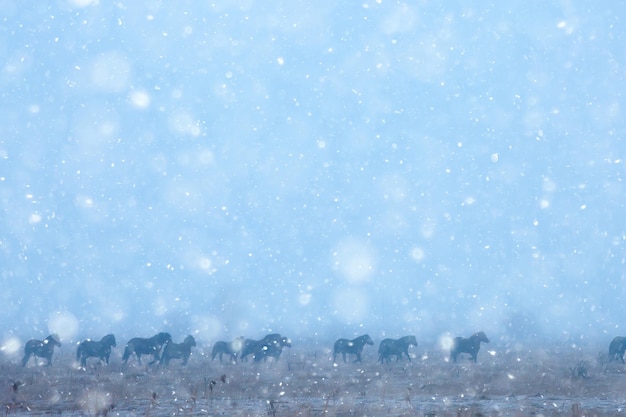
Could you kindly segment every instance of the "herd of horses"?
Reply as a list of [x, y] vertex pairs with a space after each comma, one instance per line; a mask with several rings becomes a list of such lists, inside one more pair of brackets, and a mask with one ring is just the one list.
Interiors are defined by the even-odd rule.
[[[173, 343], [170, 333], [162, 332], [148, 338], [134, 337], [128, 341], [123, 352], [122, 360], [125, 365], [133, 354], [137, 358], [137, 363], [141, 365], [141, 355], [147, 355], [152, 357], [150, 364], [159, 363], [167, 366], [172, 359], [180, 359], [185, 366], [190, 358], [192, 347], [197, 346], [193, 336], [187, 336], [182, 343]], [[247, 339], [239, 337], [229, 342], [219, 341], [214, 344], [211, 354], [212, 362], [217, 356], [222, 363], [226, 354], [230, 362], [247, 361], [249, 357], [255, 362], [266, 361], [270, 358], [278, 360], [284, 347], [291, 347], [290, 339], [274, 332], [259, 340]], [[116, 340], [114, 334], [108, 334], [99, 341], [86, 340], [77, 345], [76, 359], [82, 367], [87, 367], [87, 358], [95, 358], [108, 365], [112, 348], [116, 347]], [[416, 336], [410, 335], [395, 339], [386, 338], [380, 342], [378, 352], [378, 363], [390, 363], [393, 358], [397, 363], [405, 357], [411, 362], [409, 348], [418, 346]], [[59, 336], [53, 333], [43, 340], [30, 340], [25, 344], [22, 366], [26, 366], [32, 356], [46, 359], [48, 367], [52, 364], [52, 358], [55, 347], [61, 347]], [[475, 362], [482, 343], [490, 343], [484, 332], [480, 331], [467, 338], [454, 337], [450, 350], [450, 360], [455, 363], [460, 354], [469, 354], [469, 360]], [[346, 363], [349, 355], [354, 355], [354, 362], [361, 362], [363, 349], [368, 345], [373, 346], [374, 342], [367, 333], [354, 339], [338, 339], [333, 345], [333, 363], [339, 354]], [[609, 361], [617, 361], [623, 363], [626, 350], [626, 337], [617, 336], [609, 344]]]
[[[156, 363], [168, 365], [172, 359], [182, 359], [182, 365], [186, 365], [190, 357], [192, 347], [196, 346], [195, 338], [189, 334], [182, 343], [174, 343], [170, 334], [165, 332], [161, 332], [149, 338], [134, 337], [126, 343], [122, 357], [122, 361], [125, 365], [133, 355], [136, 359], [138, 364], [142, 364], [142, 355], [152, 356], [152, 360], [149, 365]], [[292, 347], [289, 339], [278, 334], [269, 334], [260, 340], [238, 338], [231, 342], [216, 342], [213, 348], [212, 361], [218, 355], [221, 362], [224, 354], [230, 355], [230, 360], [236, 362], [238, 358], [244, 362], [249, 356], [256, 362], [270, 358], [278, 360], [284, 347]], [[78, 344], [76, 352], [76, 359], [82, 367], [87, 367], [87, 358], [95, 358], [108, 365], [112, 348], [116, 347], [116, 340], [114, 334], [108, 334], [99, 341], [86, 340]], [[61, 347], [59, 335], [53, 334], [42, 340], [31, 339], [25, 344], [22, 366], [26, 366], [31, 357], [38, 357], [46, 359], [49, 367], [52, 363], [52, 358], [55, 347]]]
[[[168, 365], [172, 359], [180, 359], [185, 366], [190, 358], [192, 347], [197, 346], [193, 336], [187, 336], [182, 343], [173, 343], [170, 333], [162, 332], [148, 338], [136, 337], [132, 338], [126, 343], [122, 357], [123, 364], [127, 364], [131, 356], [135, 357], [138, 364], [142, 364], [142, 354], [152, 358], [148, 365], [156, 363]], [[259, 340], [248, 339], [239, 337], [229, 342], [219, 341], [212, 346], [211, 361], [217, 358], [222, 362], [225, 354], [230, 362], [244, 362], [251, 358], [253, 362], [266, 361], [271, 358], [278, 360], [284, 347], [291, 347], [290, 339], [277, 333], [267, 335]], [[108, 334], [98, 341], [86, 340], [78, 344], [76, 352], [76, 360], [83, 368], [87, 367], [87, 358], [95, 358], [108, 365], [112, 349], [117, 346], [114, 334]], [[399, 362], [405, 357], [411, 362], [409, 348], [418, 346], [416, 336], [410, 335], [395, 339], [387, 338], [381, 341], [378, 350], [378, 362], [383, 363], [390, 363], [392, 358]], [[26, 366], [31, 357], [39, 357], [47, 360], [47, 366], [51, 365], [54, 348], [61, 346], [60, 338], [55, 333], [42, 340], [30, 340], [25, 344], [22, 366]], [[353, 355], [356, 363], [362, 361], [361, 353], [366, 345], [374, 345], [372, 338], [366, 334], [353, 339], [338, 339], [333, 346], [333, 363], [341, 353], [343, 361], [347, 363], [347, 356]], [[483, 331], [466, 338], [458, 337], [454, 339], [449, 358], [455, 363], [459, 354], [466, 353], [470, 355], [470, 360], [476, 362], [481, 342], [490, 342]], [[619, 348], [626, 349], [626, 337]]]

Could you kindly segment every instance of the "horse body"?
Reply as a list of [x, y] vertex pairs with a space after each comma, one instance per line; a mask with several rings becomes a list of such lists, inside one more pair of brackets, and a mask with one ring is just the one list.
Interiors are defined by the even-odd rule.
[[624, 363], [624, 354], [626, 351], [626, 337], [616, 336], [611, 342], [609, 348], [609, 362], [616, 361], [620, 361], [618, 362]]
[[50, 366], [52, 362], [52, 357], [55, 346], [60, 347], [61, 345], [59, 336], [55, 334], [51, 334], [43, 340], [30, 339], [25, 345], [24, 352], [25, 353], [22, 362], [22, 366], [25, 367], [31, 356], [39, 357], [47, 359], [47, 366]]
[[243, 337], [239, 337], [230, 342], [219, 341], [214, 344], [212, 351], [211, 360], [214, 360], [219, 353], [219, 359], [222, 363], [222, 358], [224, 354], [228, 354], [233, 362], [237, 363], [237, 358], [244, 346], [245, 339]]
[[78, 346], [76, 354], [76, 360], [80, 362], [82, 367], [86, 367], [86, 360], [90, 357], [96, 357], [108, 365], [112, 347], [116, 347], [116, 340], [114, 334], [108, 334], [99, 341], [86, 340], [80, 343]]
[[190, 356], [192, 347], [196, 346], [196, 342], [194, 336], [188, 335], [181, 344], [177, 344], [172, 342], [171, 341], [167, 342], [163, 348], [163, 352], [161, 356], [160, 363], [163, 364], [168, 365], [171, 359], [182, 359], [182, 364], [186, 365]]
[[369, 335], [365, 334], [352, 340], [346, 339], [339, 339], [335, 342], [334, 346], [333, 357], [333, 362], [335, 361], [337, 354], [342, 353], [344, 364], [346, 361], [346, 354], [353, 354], [357, 357], [355, 361], [361, 362], [361, 354], [363, 349], [365, 345], [374, 345], [373, 341]]
[[457, 357], [460, 353], [467, 353], [471, 355], [471, 359], [473, 362], [477, 362], [477, 355], [480, 349], [480, 343], [482, 342], [489, 343], [489, 339], [487, 337], [484, 332], [481, 331], [474, 334], [468, 338], [458, 337], [453, 338], [453, 344], [452, 348], [450, 352], [450, 359], [456, 363]]
[[133, 352], [136, 356], [139, 364], [141, 365], [141, 355], [153, 355], [155, 362], [160, 360], [161, 347], [171, 340], [171, 334], [163, 332], [155, 335], [150, 338], [140, 338], [138, 337], [130, 339], [126, 345], [124, 353], [122, 358], [125, 365]]
[[417, 347], [418, 344], [415, 336], [409, 335], [410, 336], [405, 336], [399, 339], [385, 339], [380, 343], [378, 351], [379, 355], [379, 361], [382, 363], [386, 362], [390, 364], [390, 358], [392, 355], [396, 357], [396, 361], [402, 360], [403, 354], [411, 361], [411, 358], [408, 352], [409, 347], [413, 346]]

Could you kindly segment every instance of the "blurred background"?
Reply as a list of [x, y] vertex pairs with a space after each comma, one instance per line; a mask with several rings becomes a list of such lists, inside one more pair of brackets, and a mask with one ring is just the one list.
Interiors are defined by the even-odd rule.
[[120, 345], [125, 338], [169, 331], [176, 342], [193, 333], [201, 344], [278, 332], [294, 338], [326, 341], [368, 333], [375, 339], [414, 334], [425, 347], [446, 335], [468, 335], [483, 329], [496, 344], [540, 340], [607, 345], [614, 335], [626, 334], [624, 175], [625, 8], [608, 1], [451, 1], [447, 2], [368, 0], [351, 4], [332, 1], [195, 1], [1, 0], [0, 5], [0, 224], [1, 300], [0, 342], [6, 354], [15, 351], [27, 339], [57, 332], [65, 342], [116, 333]]

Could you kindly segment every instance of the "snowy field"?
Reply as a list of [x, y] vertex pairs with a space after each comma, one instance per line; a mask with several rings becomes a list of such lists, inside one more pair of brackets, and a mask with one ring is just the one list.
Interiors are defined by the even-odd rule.
[[286, 349], [279, 362], [230, 364], [209, 361], [209, 347], [196, 348], [187, 368], [175, 362], [167, 368], [160, 366], [138, 366], [135, 361], [123, 366], [119, 356], [113, 356], [109, 367], [91, 363], [87, 370], [77, 369], [69, 349], [63, 349], [51, 367], [36, 366], [33, 361], [24, 369], [15, 361], [2, 364], [2, 403], [7, 415], [52, 415], [235, 416], [564, 416], [605, 416], [626, 415], [626, 369], [624, 365], [603, 363], [601, 353], [569, 348], [558, 350], [527, 350], [500, 352], [481, 350], [477, 365], [464, 359], [455, 364], [447, 362], [442, 351], [425, 352], [414, 348], [412, 352], [413, 360], [383, 365], [376, 363], [375, 349], [366, 347], [362, 364], [333, 362], [331, 350], [320, 346], [301, 346]]

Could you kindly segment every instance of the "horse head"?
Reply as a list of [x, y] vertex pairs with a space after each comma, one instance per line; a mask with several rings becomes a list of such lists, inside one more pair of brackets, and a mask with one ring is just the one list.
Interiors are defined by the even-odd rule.
[[44, 340], [44, 343], [51, 343], [53, 347], [54, 346], [61, 347], [61, 345], [60, 338], [58, 334], [55, 333], [50, 335]]
[[489, 340], [486, 335], [483, 331], [480, 331], [476, 333], [471, 337], [481, 342], [489, 343]]
[[159, 333], [154, 337], [157, 342], [161, 345], [163, 345], [168, 342], [172, 342], [172, 338], [170, 334], [166, 332], [162, 332], [160, 333]]
[[105, 336], [104, 336], [101, 341], [104, 344], [108, 345], [112, 347], [116, 347], [116, 340], [114, 335], [113, 334], [109, 334]]
[[417, 347], [418, 345], [417, 341], [415, 336], [411, 335], [406, 337], [406, 342], [407, 342], [410, 347], [411, 345]]

